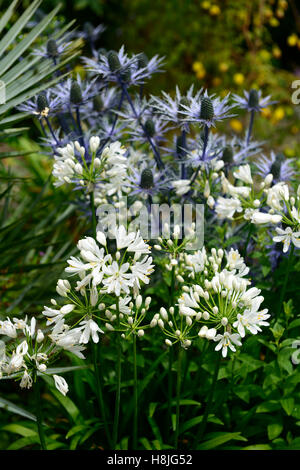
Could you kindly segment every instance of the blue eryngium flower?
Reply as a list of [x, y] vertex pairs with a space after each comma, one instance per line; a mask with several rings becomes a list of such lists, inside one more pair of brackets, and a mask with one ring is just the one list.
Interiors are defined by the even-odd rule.
[[62, 104], [59, 96], [56, 96], [51, 89], [43, 92], [29, 100], [16, 107], [20, 111], [37, 116], [40, 119], [47, 116], [55, 114], [62, 106]]
[[131, 167], [131, 173], [128, 177], [128, 186], [131, 190], [130, 195], [134, 195], [136, 194], [144, 196], [152, 196], [161, 191], [170, 189], [169, 179], [166, 176], [166, 170], [161, 171], [157, 170], [155, 164], [143, 163], [137, 168]]
[[145, 80], [150, 78], [153, 74], [161, 71], [160, 67], [162, 64], [163, 59], [156, 55], [148, 61], [148, 60], [144, 54], [135, 54], [130, 57], [125, 52], [123, 45], [119, 51], [120, 52], [110, 51], [105, 54], [100, 54], [99, 60], [92, 59], [84, 57], [83, 60], [87, 69], [88, 70], [101, 76], [104, 81], [109, 82], [126, 83], [128, 86], [133, 85], [139, 85], [144, 84]]
[[[79, 73], [76, 80], [69, 78], [65, 81], [60, 83], [53, 88], [53, 93], [59, 98], [63, 108], [68, 110], [71, 104], [79, 105], [85, 103], [93, 98], [99, 92], [100, 87], [102, 86], [96, 83], [96, 79], [90, 80], [81, 80]], [[80, 91], [80, 98], [72, 99], [72, 93], [74, 96], [74, 84], [77, 84], [78, 88]]]
[[236, 104], [241, 108], [250, 111], [260, 112], [264, 108], [265, 108], [277, 102], [275, 101], [271, 101], [271, 97], [267, 96], [263, 98], [261, 90], [253, 89], [249, 91], [244, 91], [244, 97], [240, 97], [238, 94], [233, 94], [233, 99]]
[[203, 90], [201, 89], [194, 94], [194, 89], [193, 84], [189, 89], [187, 93], [183, 95], [180, 91], [176, 85], [176, 91], [174, 99], [168, 94], [163, 91], [162, 94], [162, 98], [154, 96], [151, 96], [150, 104], [155, 112], [160, 116], [162, 120], [173, 123], [181, 128], [186, 131], [190, 130], [189, 129], [189, 125], [186, 121], [186, 117], [184, 111], [184, 106], [189, 106], [192, 98], [198, 101], [200, 97]]
[[293, 167], [293, 159], [286, 159], [282, 153], [278, 153], [276, 154], [272, 151], [269, 157], [262, 155], [259, 160], [254, 163], [258, 169], [258, 174], [264, 179], [270, 172], [273, 176], [273, 183], [277, 183], [280, 181], [290, 181], [294, 177], [296, 173]]
[[227, 118], [234, 116], [234, 114], [229, 114], [229, 112], [232, 108], [236, 106], [235, 104], [229, 104], [229, 93], [225, 98], [221, 99], [215, 96], [215, 94], [209, 96], [206, 90], [204, 95], [193, 97], [190, 100], [189, 105], [182, 105], [183, 110], [183, 114], [186, 116], [185, 121], [192, 123], [197, 123], [203, 126], [207, 126], [207, 128], [214, 127], [217, 121], [221, 121]]
[[67, 41], [67, 36], [61, 38], [58, 40], [53, 39], [55, 38], [50, 38], [45, 45], [38, 49], [34, 49], [32, 53], [33, 55], [51, 59], [56, 63], [59, 57], [69, 48], [72, 43], [71, 41]]

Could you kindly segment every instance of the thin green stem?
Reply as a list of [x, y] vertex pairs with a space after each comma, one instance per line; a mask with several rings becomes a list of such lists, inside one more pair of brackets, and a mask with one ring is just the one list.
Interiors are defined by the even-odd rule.
[[195, 443], [196, 444], [201, 441], [205, 432], [208, 418], [211, 408], [213, 400], [214, 393], [218, 376], [221, 360], [221, 353], [218, 353], [215, 365], [215, 368], [211, 386], [209, 393], [208, 399], [202, 421], [197, 434], [196, 436]]
[[92, 230], [93, 236], [96, 240], [96, 215], [94, 201], [94, 194], [92, 191], [90, 194], [90, 204], [92, 215]]
[[37, 425], [40, 442], [41, 448], [43, 450], [47, 450], [47, 448], [45, 438], [42, 421], [43, 421], [41, 403], [40, 385], [39, 380], [36, 374], [34, 376], [34, 382], [33, 386], [34, 392], [35, 405], [37, 420]]
[[279, 303], [278, 304], [278, 310], [277, 314], [280, 315], [282, 307], [283, 302], [285, 297], [287, 286], [289, 276], [291, 267], [294, 250], [294, 246], [292, 243], [288, 259], [288, 263], [287, 268], [285, 274], [284, 282], [281, 290]]
[[[115, 410], [113, 428], [113, 448], [115, 450], [118, 439], [119, 418], [120, 412], [121, 378], [121, 347], [120, 334], [121, 333], [117, 332], [117, 353], [116, 374], [116, 378], [117, 382], [116, 387]], [[116, 303], [117, 309], [117, 328], [119, 329], [120, 325], [119, 310], [119, 299]]]
[[176, 393], [176, 419], [175, 436], [174, 445], [175, 449], [178, 449], [179, 427], [180, 421], [180, 403], [181, 381], [181, 371], [183, 352], [184, 352], [183, 348], [179, 346], [178, 356], [177, 367], [177, 372]]
[[134, 334], [133, 337], [133, 362], [134, 394], [134, 411], [133, 432], [133, 450], [137, 450], [137, 446], [138, 424], [138, 391], [137, 370], [136, 349], [136, 334]]
[[[168, 391], [167, 414], [167, 435], [169, 439], [171, 417], [172, 396], [173, 388], [172, 365], [173, 363], [173, 348], [171, 347], [169, 348], [168, 367]], [[174, 306], [175, 281], [175, 267], [173, 266], [171, 275], [170, 298], [170, 306]]]
[[109, 445], [111, 448], [111, 437], [109, 428], [108, 423], [106, 409], [104, 400], [103, 389], [102, 385], [104, 381], [103, 379], [102, 372], [101, 368], [98, 363], [98, 351], [97, 346], [94, 342], [92, 346], [93, 361], [95, 376], [96, 380], [97, 398], [101, 414], [103, 420], [106, 437]]
[[173, 349], [174, 348], [170, 347], [168, 353], [168, 391], [167, 412], [167, 434], [169, 438], [170, 429], [171, 417], [172, 392], [173, 388], [172, 372], [173, 356]]
[[251, 237], [253, 230], [253, 224], [251, 223], [249, 223], [248, 233], [245, 245], [244, 247], [243, 254], [244, 260], [247, 254], [247, 250], [249, 243], [251, 239]]

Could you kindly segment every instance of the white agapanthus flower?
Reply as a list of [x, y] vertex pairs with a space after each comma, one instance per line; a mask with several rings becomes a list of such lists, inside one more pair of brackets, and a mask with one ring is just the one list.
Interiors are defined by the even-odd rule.
[[[51, 339], [56, 345], [72, 352], [78, 356], [82, 356], [80, 345], [90, 342], [98, 343], [100, 334], [104, 333], [99, 321], [109, 330], [114, 330], [112, 324], [118, 315], [130, 315], [132, 310], [131, 301], [131, 296], [138, 297], [142, 284], [148, 284], [153, 268], [150, 246], [145, 243], [139, 231], [127, 232], [124, 226], [115, 227], [114, 234], [117, 251], [114, 255], [107, 253], [108, 239], [104, 232], [98, 231], [95, 239], [91, 237], [86, 237], [78, 241], [79, 256], [69, 258], [66, 270], [71, 276], [70, 281], [59, 279], [56, 291], [60, 291], [65, 303], [59, 306], [54, 299], [51, 307], [45, 306], [43, 312], [47, 320], [47, 325], [52, 328]], [[73, 282], [73, 277], [80, 277], [78, 281]], [[116, 312], [112, 313], [115, 308]]]
[[278, 235], [274, 237], [273, 236], [273, 241], [276, 242], [282, 242], [283, 244], [283, 252], [285, 253], [289, 250], [290, 244], [291, 242], [296, 248], [300, 248], [300, 231], [296, 232], [293, 232], [292, 228], [290, 227], [285, 228], [284, 230], [278, 227], [275, 229]]
[[260, 311], [260, 306], [264, 299], [260, 294], [260, 290], [254, 287], [250, 287], [251, 282], [246, 277], [250, 270], [245, 264], [243, 258], [237, 250], [232, 249], [228, 251], [212, 249], [209, 253], [205, 248], [193, 254], [185, 256], [185, 268], [181, 272], [181, 276], [186, 278], [187, 282], [191, 278], [194, 282], [189, 287], [183, 278], [183, 292], [178, 300], [179, 314], [187, 320], [189, 324], [199, 325], [198, 335], [202, 338], [217, 341], [216, 351], [222, 350], [222, 356], [226, 357], [228, 348], [235, 352], [235, 346], [241, 346], [241, 340], [245, 335], [245, 331], [254, 334], [261, 331], [260, 327], [269, 325], [266, 321], [269, 317], [266, 309]]
[[225, 218], [232, 219], [235, 213], [238, 212], [238, 213], [242, 211], [242, 206], [240, 200], [237, 198], [230, 198], [218, 197], [215, 208], [217, 216], [221, 219]]
[[[20, 387], [23, 389], [29, 389], [34, 385], [34, 381], [37, 373], [49, 375], [48, 366], [48, 362], [57, 355], [61, 347], [53, 343], [51, 337], [43, 333], [41, 329], [36, 328], [36, 321], [34, 317], [28, 323], [27, 316], [25, 320], [19, 320], [14, 318], [12, 323], [10, 320], [5, 321], [5, 328], [0, 327], [0, 333], [10, 337], [11, 341], [7, 350], [4, 342], [0, 341], [0, 377], [3, 379], [13, 377], [20, 380]], [[53, 375], [55, 385], [59, 391], [65, 395], [68, 391], [68, 387], [66, 381], [62, 377]]]

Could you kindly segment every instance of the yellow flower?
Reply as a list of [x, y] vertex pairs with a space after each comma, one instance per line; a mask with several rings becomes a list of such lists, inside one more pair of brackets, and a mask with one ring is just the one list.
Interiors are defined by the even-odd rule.
[[272, 18], [273, 14], [272, 10], [268, 8], [267, 7], [264, 11], [264, 14], [266, 18]]
[[298, 37], [295, 33], [291, 35], [287, 38], [287, 42], [290, 47], [296, 46], [298, 41]]
[[282, 54], [281, 50], [278, 46], [274, 46], [272, 50], [273, 56], [278, 59], [280, 58]]
[[242, 85], [244, 81], [245, 78], [243, 74], [241, 73], [238, 73], [234, 74], [233, 78], [234, 82], [238, 85]]
[[284, 152], [286, 156], [290, 158], [290, 157], [294, 157], [295, 155], [295, 150], [291, 148], [288, 147], [284, 149]]
[[270, 19], [269, 22], [270, 26], [274, 27], [278, 27], [280, 23], [277, 18], [274, 17]]
[[238, 133], [242, 132], [243, 128], [243, 126], [241, 122], [237, 119], [231, 119], [230, 121], [230, 125], [233, 130]]
[[204, 78], [206, 74], [206, 70], [204, 68], [196, 72], [196, 76], [199, 80], [200, 79]]
[[194, 72], [198, 72], [199, 70], [203, 70], [203, 64], [201, 62], [197, 61], [193, 63], [192, 67]]
[[279, 0], [279, 7], [283, 9], [287, 9], [288, 8], [288, 4], [287, 0]]
[[229, 67], [229, 65], [225, 62], [221, 62], [219, 65], [219, 70], [222, 72], [227, 72], [227, 71]]
[[202, 8], [207, 10], [209, 9], [211, 5], [209, 1], [203, 1], [201, 4]]
[[221, 12], [221, 11], [218, 5], [212, 5], [209, 11], [210, 15], [213, 16], [218, 16]]
[[276, 16], [279, 18], [283, 18], [285, 14], [284, 10], [280, 8], [279, 7], [276, 11]]
[[260, 56], [262, 60], [267, 62], [270, 58], [271, 55], [270, 52], [264, 49], [262, 49], [259, 53]]
[[285, 112], [283, 108], [281, 107], [277, 107], [279, 108], [276, 108], [273, 114], [273, 117], [274, 121], [280, 121], [284, 118], [285, 114]]

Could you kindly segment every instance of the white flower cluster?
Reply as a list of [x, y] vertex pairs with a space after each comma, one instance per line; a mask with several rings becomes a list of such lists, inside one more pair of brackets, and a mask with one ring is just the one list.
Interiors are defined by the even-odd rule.
[[261, 198], [263, 194], [263, 189], [272, 182], [267, 177], [266, 180], [260, 184], [258, 189], [255, 188], [251, 172], [250, 166], [246, 163], [245, 165], [241, 165], [234, 171], [232, 176], [235, 178], [235, 184], [230, 183], [230, 182], [222, 172], [221, 179], [222, 190], [226, 197], [220, 196], [217, 199], [215, 208], [217, 216], [221, 219], [227, 218], [232, 220], [236, 213], [243, 213], [240, 217], [246, 220], [250, 220], [259, 212], [259, 208], [262, 204]]
[[[86, 237], [78, 242], [79, 256], [69, 258], [66, 272], [79, 277], [73, 289], [69, 280], [60, 279], [57, 284], [57, 293], [67, 300], [63, 306], [59, 306], [56, 301], [52, 298], [52, 307], [45, 307], [43, 313], [47, 319], [47, 325], [52, 325], [51, 337], [55, 344], [74, 353], [81, 357], [82, 345], [87, 344], [91, 339], [96, 344], [99, 340], [98, 334], [104, 332], [98, 325], [97, 320], [101, 321], [108, 331], [116, 329], [112, 324], [116, 319], [121, 320], [126, 315], [134, 316], [134, 320], [128, 320], [126, 326], [137, 330], [150, 304], [151, 299], [146, 297], [144, 309], [140, 310], [142, 299], [139, 293], [142, 284], [148, 284], [150, 275], [153, 271], [152, 259], [149, 255], [151, 249], [144, 241], [138, 232], [127, 232], [123, 225], [115, 229], [115, 241], [117, 250], [113, 255], [108, 253], [107, 245], [108, 241], [104, 233], [98, 230], [96, 240], [91, 237]], [[135, 308], [131, 300], [130, 294], [136, 298]], [[65, 319], [71, 320], [73, 324], [70, 328]], [[105, 312], [105, 317], [101, 316]]]
[[285, 182], [280, 182], [265, 190], [266, 200], [266, 207], [269, 212], [264, 213], [260, 212], [256, 213], [252, 218], [252, 223], [259, 224], [264, 224], [272, 222], [274, 224], [283, 224], [283, 227], [276, 227], [275, 230], [278, 234], [272, 238], [274, 242], [283, 242], [283, 252], [288, 252], [291, 242], [296, 248], [300, 248], [300, 184], [295, 195], [296, 196], [291, 196], [289, 187]]
[[104, 148], [100, 156], [98, 154], [101, 139], [97, 136], [92, 136], [89, 141], [89, 145], [88, 149], [80, 145], [79, 141], [71, 142], [64, 147], [57, 149], [58, 155], [54, 155], [55, 161], [52, 173], [55, 179], [54, 185], [57, 187], [67, 183], [73, 183], [87, 188], [88, 193], [93, 191], [96, 183], [105, 178], [110, 178], [112, 187], [116, 185], [115, 179], [119, 179], [122, 172], [122, 166], [126, 159], [124, 156], [126, 149], [118, 142], [113, 143]]
[[[245, 278], [249, 271], [238, 251], [232, 249], [228, 252], [221, 249], [217, 250], [213, 248], [210, 253], [204, 248], [192, 254], [186, 254], [180, 258], [180, 262], [184, 268], [181, 272], [180, 281], [184, 281], [181, 295], [176, 306], [168, 309], [161, 308], [159, 313], [154, 316], [151, 323], [152, 327], [158, 325], [167, 337], [166, 344], [170, 346], [179, 340], [184, 348], [189, 347], [192, 340], [197, 336], [218, 342], [216, 350], [222, 349], [222, 356], [226, 357], [228, 348], [235, 352], [235, 345], [241, 346], [241, 340], [245, 335], [246, 331], [255, 334], [261, 330], [261, 326], [269, 325], [266, 321], [269, 317], [266, 309], [260, 311], [260, 306], [263, 300], [259, 289], [250, 286], [250, 281]], [[194, 330], [198, 328], [198, 333]]]
[[[14, 340], [13, 345], [9, 342], [9, 348], [6, 348], [6, 343], [0, 340], [0, 378], [13, 378], [20, 379], [20, 387], [28, 389], [32, 387], [36, 373], [43, 373], [49, 375], [48, 364], [53, 358], [59, 349], [52, 343], [49, 340], [40, 329], [36, 329], [36, 321], [33, 317], [29, 324], [26, 317], [24, 321], [16, 318], [0, 321], [0, 334], [7, 336]], [[67, 383], [63, 377], [53, 374], [53, 377], [56, 388], [65, 396], [68, 391], [68, 387]]]

